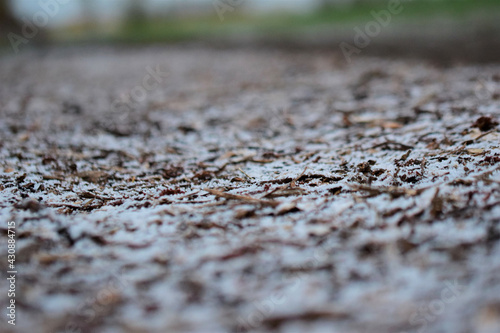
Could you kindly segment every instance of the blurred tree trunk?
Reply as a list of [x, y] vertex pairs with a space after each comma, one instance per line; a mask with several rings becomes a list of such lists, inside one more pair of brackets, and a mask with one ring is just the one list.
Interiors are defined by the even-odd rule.
[[0, 0], [0, 30], [3, 36], [6, 36], [10, 32], [18, 32], [21, 26], [19, 22], [12, 13], [12, 9], [10, 5], [10, 1], [6, 0]]
[[148, 1], [144, 0], [129, 0], [126, 16], [126, 20], [130, 22], [137, 22], [144, 23], [147, 19], [146, 2]]
[[[16, 52], [25, 47], [29, 43], [33, 46], [38, 48], [43, 47], [49, 42], [48, 34], [46, 29], [39, 27], [33, 22], [28, 19], [30, 18], [20, 20], [13, 14], [12, 5], [13, 1], [7, 0], [0, 0], [0, 38], [3, 38], [2, 42], [8, 41]], [[28, 34], [23, 30], [25, 26], [29, 26], [28, 30], [30, 31], [29, 36], [25, 35]]]

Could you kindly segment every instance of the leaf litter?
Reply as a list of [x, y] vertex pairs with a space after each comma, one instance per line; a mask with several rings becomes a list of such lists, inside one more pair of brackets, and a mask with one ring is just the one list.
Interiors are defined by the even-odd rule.
[[[500, 103], [495, 93], [486, 99], [476, 96], [474, 79], [481, 72], [500, 72], [497, 65], [466, 65], [441, 69], [418, 61], [359, 58], [354, 66], [344, 66], [334, 53], [292, 54], [274, 50], [247, 51], [173, 47], [122, 51], [104, 49], [81, 56], [77, 51], [53, 50], [43, 57], [35, 53], [2, 60], [0, 72], [5, 84], [0, 87], [0, 219], [16, 221], [18, 230], [19, 310], [24, 314], [17, 331], [64, 331], [69, 323], [87, 332], [223, 332], [246, 331], [378, 332], [419, 330], [424, 319], [427, 331], [486, 331], [499, 326], [500, 285], [497, 278], [500, 267], [500, 159], [499, 136]], [[169, 69], [169, 78], [141, 102], [119, 110], [111, 108], [115, 99], [139, 84], [145, 67], [156, 63]], [[437, 315], [432, 306], [449, 283], [458, 282], [464, 289]], [[300, 64], [305, 69], [299, 73], [289, 69]], [[82, 308], [96, 314], [91, 317], [82, 315]]]

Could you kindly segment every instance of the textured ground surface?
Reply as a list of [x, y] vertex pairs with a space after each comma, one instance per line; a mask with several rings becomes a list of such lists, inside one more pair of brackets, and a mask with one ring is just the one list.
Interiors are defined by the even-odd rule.
[[[142, 50], [61, 50], [2, 59], [0, 65], [0, 246], [5, 254], [7, 221], [17, 222], [18, 320], [15, 331], [2, 319], [1, 332], [334, 332], [500, 332], [500, 158], [498, 123], [500, 116], [500, 65], [438, 67], [412, 61], [357, 58], [349, 67], [341, 57], [324, 53], [288, 54], [280, 51], [216, 50], [189, 48], [155, 48]], [[154, 68], [169, 74], [157, 77], [160, 84], [146, 78]], [[0, 260], [2, 275], [8, 269], [5, 257]], [[8, 284], [1, 278], [2, 302]]]

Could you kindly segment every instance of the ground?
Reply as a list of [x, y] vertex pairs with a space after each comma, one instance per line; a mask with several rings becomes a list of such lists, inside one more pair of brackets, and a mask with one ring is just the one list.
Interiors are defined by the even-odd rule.
[[[273, 49], [217, 49], [195, 46], [112, 48], [76, 47], [26, 52], [14, 57], [4, 56], [0, 64], [0, 195], [1, 247], [6, 256], [8, 220], [16, 225], [16, 329], [1, 319], [1, 332], [478, 332], [500, 332], [500, 156], [498, 122], [500, 115], [500, 65], [463, 64], [443, 66], [416, 60], [357, 57], [350, 64], [338, 53], [323, 51], [284, 51]], [[1, 278], [2, 301], [9, 285]], [[8, 270], [6, 257], [0, 263], [2, 273]]]

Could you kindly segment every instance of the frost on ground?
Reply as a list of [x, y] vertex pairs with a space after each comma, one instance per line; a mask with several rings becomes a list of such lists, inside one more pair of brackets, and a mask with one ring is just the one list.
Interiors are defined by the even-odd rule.
[[[459, 65], [441, 69], [418, 61], [360, 58], [349, 65], [336, 55], [325, 53], [289, 53], [273, 50], [215, 50], [191, 47], [126, 50], [65, 49], [3, 58], [0, 67], [0, 216], [2, 235], [6, 234], [6, 221], [17, 221], [18, 312], [16, 332], [500, 332], [500, 132], [500, 65]], [[14, 331], [3, 318], [1, 332]], [[0, 238], [2, 254], [7, 247], [7, 237]], [[0, 280], [0, 290], [8, 289], [6, 279]], [[0, 265], [5, 273], [6, 259]]]

